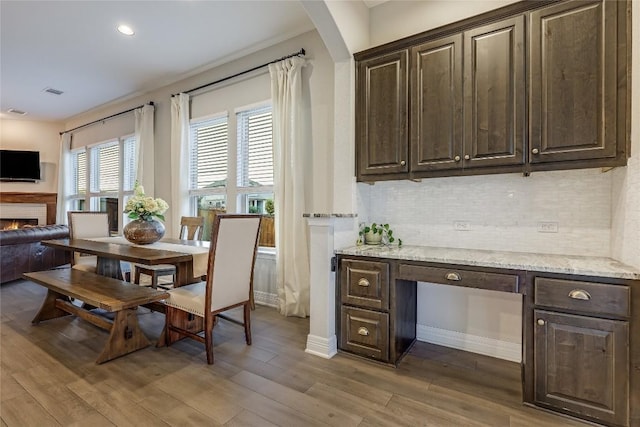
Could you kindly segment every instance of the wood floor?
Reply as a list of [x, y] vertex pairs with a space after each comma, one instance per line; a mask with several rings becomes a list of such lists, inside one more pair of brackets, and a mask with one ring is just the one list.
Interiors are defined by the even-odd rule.
[[[258, 306], [252, 315], [253, 346], [245, 346], [242, 327], [221, 320], [214, 330], [215, 365], [206, 365], [203, 345], [187, 339], [168, 348], [150, 347], [101, 365], [94, 362], [108, 334], [80, 319], [70, 317], [46, 321], [35, 327], [30, 323], [46, 292], [42, 287], [26, 281], [14, 281], [1, 285], [0, 362], [1, 366], [0, 415], [2, 426], [160, 426], [322, 426], [581, 426], [585, 424], [521, 405], [520, 368], [518, 364], [418, 342], [397, 369], [339, 354], [329, 360], [305, 354], [308, 319], [282, 317], [274, 309]], [[140, 323], [146, 334], [155, 341], [164, 323], [163, 315], [140, 309]]]

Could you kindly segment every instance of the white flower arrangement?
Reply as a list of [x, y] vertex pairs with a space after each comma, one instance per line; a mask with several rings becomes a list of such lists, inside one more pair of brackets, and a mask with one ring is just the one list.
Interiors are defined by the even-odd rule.
[[169, 208], [167, 202], [160, 198], [155, 199], [144, 194], [144, 188], [136, 182], [134, 188], [134, 196], [127, 201], [125, 208], [124, 213], [128, 213], [128, 217], [132, 219], [137, 219], [149, 221], [156, 217], [164, 221], [164, 217], [163, 215]]

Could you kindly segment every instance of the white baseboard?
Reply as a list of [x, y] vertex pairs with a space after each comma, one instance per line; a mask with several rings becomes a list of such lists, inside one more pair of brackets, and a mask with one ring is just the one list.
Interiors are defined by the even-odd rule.
[[254, 290], [254, 300], [256, 304], [264, 305], [275, 308], [278, 308], [279, 304], [278, 298], [277, 294], [273, 294], [265, 292], [257, 291]]
[[306, 347], [305, 352], [311, 354], [328, 359], [331, 358], [337, 354], [337, 339], [335, 335], [331, 336], [330, 338], [326, 338], [309, 334], [307, 337], [307, 343]]
[[503, 341], [485, 337], [478, 336], [417, 324], [416, 337], [418, 341], [428, 342], [434, 344], [472, 352], [515, 362], [521, 362], [522, 351], [521, 344]]

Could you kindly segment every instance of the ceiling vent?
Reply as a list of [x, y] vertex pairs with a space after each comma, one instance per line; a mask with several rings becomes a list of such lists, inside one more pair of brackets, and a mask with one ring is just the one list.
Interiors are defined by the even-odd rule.
[[64, 93], [63, 91], [48, 87], [44, 89], [44, 92], [50, 93], [56, 95], [60, 95]]
[[27, 112], [23, 111], [17, 109], [11, 108], [7, 110], [10, 114], [11, 113], [19, 115], [26, 115], [26, 113]]

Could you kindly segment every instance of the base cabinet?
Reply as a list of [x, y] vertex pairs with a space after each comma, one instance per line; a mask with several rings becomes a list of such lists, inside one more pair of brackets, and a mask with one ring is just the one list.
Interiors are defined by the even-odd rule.
[[535, 361], [535, 399], [537, 404], [596, 421], [616, 425], [626, 425], [628, 417], [629, 361], [628, 343], [629, 339], [629, 324], [625, 321], [612, 320], [541, 310], [534, 310], [535, 327], [534, 331]]

